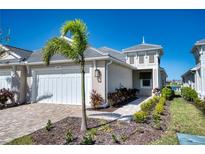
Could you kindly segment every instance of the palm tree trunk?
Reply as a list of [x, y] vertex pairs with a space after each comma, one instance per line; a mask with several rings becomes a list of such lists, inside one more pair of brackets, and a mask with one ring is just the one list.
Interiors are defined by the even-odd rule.
[[87, 129], [87, 122], [86, 113], [85, 98], [85, 77], [84, 64], [84, 60], [81, 64], [81, 90], [82, 104], [82, 120], [81, 127], [81, 131], [86, 131]]

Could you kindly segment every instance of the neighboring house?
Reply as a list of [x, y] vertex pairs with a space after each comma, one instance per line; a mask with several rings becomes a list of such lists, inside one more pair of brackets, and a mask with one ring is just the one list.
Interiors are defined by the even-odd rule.
[[192, 49], [192, 54], [194, 55], [196, 66], [193, 68], [189, 70], [181, 76], [184, 86], [189, 86], [195, 89], [198, 93], [201, 98], [204, 98], [205, 96], [205, 39], [202, 40], [198, 41], [197, 41]]
[[[16, 92], [17, 96], [16, 100], [20, 103], [29, 102], [56, 103], [64, 104], [81, 105], [81, 90], [80, 69], [79, 65], [70, 60], [69, 60], [62, 56], [56, 55], [52, 57], [50, 66], [46, 66], [42, 60], [42, 55], [41, 51], [36, 51], [34, 52], [6, 45], [0, 47], [5, 51], [0, 57], [0, 88], [9, 88]], [[85, 70], [85, 80], [86, 102], [89, 105], [90, 93], [94, 88], [107, 102], [107, 97], [109, 92], [113, 92], [117, 88], [123, 87], [130, 88], [136, 88], [140, 90], [140, 95], [151, 95], [154, 88], [160, 88], [165, 85], [167, 76], [165, 70], [160, 67], [160, 59], [163, 53], [163, 50], [161, 46], [143, 43], [126, 49], [122, 52], [106, 47], [99, 48], [97, 49], [89, 46], [85, 52], [85, 59], [86, 63]]]

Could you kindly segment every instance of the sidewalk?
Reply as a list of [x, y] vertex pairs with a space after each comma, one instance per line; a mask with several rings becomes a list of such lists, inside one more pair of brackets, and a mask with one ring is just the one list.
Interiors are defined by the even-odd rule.
[[93, 118], [97, 118], [107, 120], [117, 120], [128, 121], [128, 123], [131, 119], [133, 114], [138, 111], [140, 110], [140, 105], [145, 101], [151, 98], [149, 97], [142, 97], [138, 99], [137, 99], [132, 102], [131, 102], [128, 104], [118, 109], [113, 112], [101, 112], [97, 111], [91, 112], [93, 111], [88, 112], [88, 117]]

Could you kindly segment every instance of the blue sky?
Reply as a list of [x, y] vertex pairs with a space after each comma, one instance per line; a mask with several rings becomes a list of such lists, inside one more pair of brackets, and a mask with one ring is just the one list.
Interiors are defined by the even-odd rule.
[[95, 47], [107, 46], [119, 50], [138, 44], [142, 42], [142, 36], [146, 37], [144, 42], [148, 43], [159, 44], [163, 46], [164, 50], [164, 54], [161, 61], [161, 66], [165, 68], [170, 79], [180, 79], [180, 75], [195, 64], [194, 59], [190, 51], [194, 43], [198, 40], [205, 38], [205, 10], [0, 10], [0, 27], [5, 30], [8, 26], [11, 30], [11, 40], [8, 44], [15, 46], [32, 50], [34, 50], [42, 48], [48, 39], [59, 35], [59, 27], [67, 20], [71, 20], [77, 18], [84, 20], [88, 26], [89, 34], [89, 43]]

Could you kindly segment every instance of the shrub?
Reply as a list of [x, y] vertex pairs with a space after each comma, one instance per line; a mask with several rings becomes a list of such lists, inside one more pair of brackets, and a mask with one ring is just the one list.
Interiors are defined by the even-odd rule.
[[53, 128], [53, 123], [52, 125], [51, 120], [48, 120], [46, 127], [46, 130], [49, 131]]
[[139, 111], [135, 113], [133, 117], [134, 121], [137, 122], [142, 123], [146, 121], [147, 117], [147, 112], [141, 111]]
[[108, 98], [110, 106], [113, 106], [119, 104], [124, 101], [128, 101], [130, 99], [136, 98], [137, 94], [137, 92], [140, 90], [136, 89], [132, 89], [122, 88], [118, 88], [120, 89], [116, 89], [116, 91], [111, 93], [108, 93]]
[[92, 90], [90, 98], [91, 100], [90, 104], [91, 102], [92, 107], [97, 108], [98, 106], [103, 104], [103, 99], [101, 95], [99, 94], [94, 90]]
[[164, 97], [160, 97], [159, 101], [155, 107], [154, 112], [158, 114], [162, 114], [164, 110], [164, 106], [166, 102], [166, 99]]
[[160, 97], [158, 96], [154, 96], [152, 99], [155, 104], [158, 103]]
[[198, 97], [198, 95], [196, 91], [190, 87], [183, 87], [181, 90], [181, 94], [184, 99], [188, 101], [193, 101], [197, 99]]
[[166, 103], [166, 99], [164, 97], [160, 97], [159, 102], [160, 103], [164, 105]]
[[158, 112], [154, 111], [152, 114], [152, 116], [155, 122], [160, 120], [160, 114]]
[[153, 107], [155, 103], [156, 102], [151, 99], [146, 102], [142, 104], [141, 104], [140, 108], [141, 106], [141, 110], [146, 112], [151, 110]]
[[194, 104], [198, 107], [200, 108], [203, 107], [204, 104], [202, 100], [198, 98], [197, 97], [194, 101]]
[[173, 98], [174, 94], [174, 92], [171, 88], [167, 87], [166, 87], [162, 89], [162, 96], [169, 100]]
[[203, 105], [202, 110], [205, 114], [205, 103], [203, 101]]
[[88, 133], [84, 135], [82, 140], [81, 143], [83, 145], [93, 145], [95, 142], [93, 139], [92, 135], [89, 133]]
[[89, 130], [89, 133], [92, 137], [93, 139], [97, 134], [97, 129], [95, 128], [93, 128]]
[[159, 114], [162, 114], [164, 110], [164, 104], [160, 103], [158, 103], [155, 108], [155, 112]]
[[116, 136], [117, 135], [112, 134], [112, 139], [113, 143], [118, 143], [116, 144], [120, 143]]
[[73, 137], [71, 130], [69, 129], [66, 134], [65, 137], [65, 139], [67, 144], [73, 141], [74, 138]]
[[9, 100], [13, 100], [14, 96], [14, 94], [8, 89], [2, 88], [4, 89], [0, 89], [0, 107], [5, 107], [6, 106], [6, 102]]

